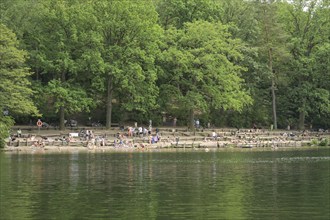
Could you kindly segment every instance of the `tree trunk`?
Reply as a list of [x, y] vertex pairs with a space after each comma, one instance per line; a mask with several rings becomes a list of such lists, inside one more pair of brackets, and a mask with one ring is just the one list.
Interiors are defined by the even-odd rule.
[[305, 125], [305, 111], [301, 111], [299, 114], [299, 127], [298, 125], [299, 130], [304, 130], [305, 126], [304, 123]]
[[188, 126], [189, 130], [193, 130], [194, 128], [194, 111], [192, 110], [190, 110], [189, 115], [189, 119]]
[[277, 129], [277, 120], [276, 105], [276, 101], [275, 84], [275, 75], [273, 71], [272, 60], [272, 48], [269, 48], [268, 52], [269, 58], [269, 68], [271, 72], [272, 81], [271, 82], [272, 103], [272, 106], [273, 122], [274, 129]]
[[305, 100], [303, 100], [303, 106], [300, 112], [299, 111], [299, 116], [298, 129], [300, 130], [304, 130], [305, 128]]
[[[65, 107], [63, 103], [62, 102], [62, 106], [61, 106], [59, 111], [60, 115], [60, 122], [59, 129], [61, 130], [65, 130], [65, 122], [64, 124], [65, 116]], [[61, 81], [63, 84], [66, 80], [65, 74], [66, 74], [64, 70], [61, 75]]]
[[276, 99], [275, 86], [275, 82], [273, 78], [272, 81], [272, 105], [273, 119], [274, 129], [277, 129], [277, 120], [276, 105]]
[[60, 109], [59, 114], [60, 112], [60, 122], [59, 129], [61, 130], [65, 130], [65, 126], [64, 122], [65, 118], [64, 106], [61, 106]]
[[112, 78], [110, 75], [108, 78], [107, 88], [107, 92], [106, 109], [106, 128], [109, 129], [111, 128], [111, 124], [112, 108], [113, 89], [113, 83]]

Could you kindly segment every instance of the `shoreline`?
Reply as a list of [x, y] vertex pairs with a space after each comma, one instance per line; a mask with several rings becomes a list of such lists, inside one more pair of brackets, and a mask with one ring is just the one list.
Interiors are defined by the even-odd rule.
[[56, 146], [34, 147], [7, 147], [0, 149], [0, 153], [1, 152], [8, 154], [17, 153], [21, 154], [50, 153], [50, 154], [55, 153], [69, 153], [67, 154], [76, 153], [139, 153], [146, 152], [144, 153], [161, 152], [223, 152], [251, 152], [274, 151], [281, 151], [304, 150], [312, 150], [329, 149], [330, 151], [330, 146], [307, 146], [294, 147], [282, 147], [278, 148], [268, 147], [258, 147], [246, 148], [236, 147], [214, 148], [199, 148], [195, 147], [193, 148], [189, 147], [185, 148], [175, 148], [148, 146], [143, 148], [135, 147], [108, 147], [110, 146], [102, 147], [97, 147], [91, 148], [80, 146], [81, 147], [63, 146]]
[[[307, 148], [323, 148], [329, 146], [330, 136], [330, 131], [319, 132], [284, 130], [232, 129], [217, 128], [189, 131], [185, 128], [162, 127], [158, 129], [158, 133], [154, 132], [147, 134], [131, 134], [125, 129], [114, 128], [110, 130], [106, 130], [94, 128], [89, 128], [93, 133], [93, 138], [91, 139], [81, 135], [81, 131], [86, 131], [85, 129], [67, 130], [63, 131], [48, 129], [36, 131], [22, 128], [21, 135], [11, 133], [11, 136], [15, 138], [8, 140], [5, 148], [0, 149], [0, 151], [7, 152], [34, 152], [38, 151], [49, 152], [73, 152], [77, 151], [82, 152], [135, 152], [144, 151], [148, 152], [155, 151], [178, 151], [182, 150], [203, 151], [230, 149], [238, 149], [247, 150], [244, 148], [262, 150], [266, 149], [273, 150]], [[326, 146], [319, 146], [324, 140]], [[153, 137], [157, 137], [157, 141], [153, 143]]]

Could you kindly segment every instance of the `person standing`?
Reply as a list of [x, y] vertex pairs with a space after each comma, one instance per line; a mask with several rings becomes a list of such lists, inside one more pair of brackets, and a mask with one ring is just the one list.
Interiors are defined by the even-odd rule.
[[17, 133], [17, 137], [21, 138], [20, 137], [22, 136], [22, 132], [20, 128], [18, 128]]
[[196, 128], [199, 128], [200, 124], [199, 119], [197, 119], [195, 123], [196, 123]]
[[217, 139], [217, 135], [215, 131], [214, 132], [213, 130], [212, 135], [213, 140], [216, 140]]

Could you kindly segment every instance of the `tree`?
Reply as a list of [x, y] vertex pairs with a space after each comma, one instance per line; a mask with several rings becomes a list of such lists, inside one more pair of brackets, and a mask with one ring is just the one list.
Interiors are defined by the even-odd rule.
[[188, 124], [192, 128], [195, 114], [200, 114], [209, 111], [210, 108], [219, 109], [231, 109], [241, 111], [245, 105], [251, 104], [252, 101], [247, 91], [242, 88], [243, 81], [241, 77], [241, 73], [245, 69], [241, 66], [237, 65], [237, 61], [243, 57], [239, 50], [244, 46], [239, 39], [232, 39], [228, 30], [228, 26], [223, 25], [219, 22], [212, 23], [203, 21], [198, 21], [191, 23], [186, 23], [183, 30], [178, 30], [174, 28], [168, 30], [165, 37], [166, 41], [166, 45], [160, 58], [159, 64], [162, 68], [163, 73], [160, 77], [159, 84], [162, 91], [160, 97], [166, 99], [164, 109], [169, 109], [167, 105], [175, 107], [186, 113]]
[[36, 3], [40, 9], [37, 13], [31, 14], [31, 21], [30, 26], [35, 25], [37, 26], [32, 30], [27, 29], [24, 33], [24, 41], [30, 54], [29, 64], [35, 72], [35, 79], [42, 83], [41, 93], [38, 97], [43, 96], [53, 107], [53, 111], [59, 114], [60, 129], [64, 130], [66, 115], [83, 111], [89, 111], [89, 107], [92, 105], [92, 99], [88, 96], [86, 90], [81, 87], [88, 87], [84, 80], [86, 72], [81, 71], [81, 65], [86, 45], [93, 41], [88, 38], [89, 30], [85, 23], [90, 24], [88, 20], [89, 19], [87, 11], [79, 1], [54, 1], [50, 0]]
[[255, 123], [259, 125], [267, 125], [271, 123], [271, 115], [269, 114], [271, 106], [271, 100], [269, 100], [269, 76], [267, 64], [262, 55], [260, 55], [260, 22], [260, 11], [256, 4], [251, 1], [237, 0], [219, 0], [220, 7], [219, 18], [222, 23], [230, 26], [229, 30], [233, 38], [240, 38], [246, 46], [241, 49], [242, 57], [238, 64], [245, 67], [246, 71], [241, 75], [244, 80], [244, 86], [249, 92], [253, 100], [253, 104], [245, 107], [241, 112], [233, 111], [211, 111], [211, 115], [216, 126], [244, 127], [248, 127]]
[[0, 147], [4, 147], [4, 138], [8, 137], [8, 130], [13, 124], [13, 119], [5, 114], [3, 114], [3, 111], [19, 114], [39, 114], [31, 99], [33, 92], [30, 86], [31, 84], [28, 78], [31, 74], [26, 66], [25, 68], [25, 61], [28, 54], [24, 51], [19, 49], [19, 44], [14, 33], [3, 24], [0, 23], [0, 76], [0, 108], [1, 112], [0, 117]]
[[156, 107], [156, 98], [158, 94], [158, 89], [155, 84], [157, 77], [157, 73], [154, 64], [155, 56], [158, 51], [158, 45], [159, 37], [162, 33], [160, 28], [157, 24], [157, 14], [150, 0], [138, 1], [119, 1], [115, 0], [107, 1], [97, 1], [93, 5], [97, 19], [98, 32], [100, 33], [101, 43], [99, 50], [101, 54], [102, 63], [105, 63], [103, 74], [104, 89], [106, 92], [106, 127], [111, 128], [113, 101], [121, 105], [121, 110], [130, 111], [137, 110], [143, 113]]
[[277, 116], [276, 93], [279, 74], [281, 69], [281, 65], [284, 61], [288, 59], [289, 55], [286, 45], [287, 36], [278, 20], [277, 9], [276, 1], [265, 1], [261, 0], [260, 3], [258, 0], [257, 6], [259, 10], [259, 16], [260, 33], [259, 50], [264, 62], [267, 63], [269, 77], [271, 82], [270, 90], [271, 90], [272, 103], [272, 107], [273, 123], [274, 129], [277, 129]]
[[310, 100], [312, 101], [312, 108], [309, 112], [310, 118], [311, 123], [317, 123], [321, 127], [325, 128], [329, 128], [330, 124], [330, 83], [328, 79], [330, 78], [330, 42], [326, 42], [317, 46], [315, 51], [312, 56], [311, 70], [314, 74], [313, 79], [314, 84]]
[[192, 22], [197, 20], [212, 21], [216, 21], [219, 19], [221, 10], [221, 4], [219, 4], [219, 1], [209, 0], [155, 0], [156, 9], [159, 15], [159, 21], [162, 26], [165, 30], [169, 29], [170, 27], [174, 27], [180, 29], [184, 28], [184, 23], [188, 22]]
[[[305, 118], [310, 115], [312, 117], [320, 117], [320, 114], [327, 114], [330, 112], [329, 103], [329, 85], [328, 80], [323, 80], [329, 75], [329, 71], [324, 65], [330, 64], [326, 52], [329, 43], [330, 27], [330, 15], [329, 2], [314, 0], [310, 1], [300, 0], [295, 0], [289, 4], [285, 4], [285, 8], [281, 10], [282, 14], [282, 19], [286, 29], [290, 35], [291, 46], [290, 51], [295, 60], [289, 64], [290, 78], [289, 84], [290, 88], [288, 95], [291, 101], [291, 107], [298, 115], [298, 129], [305, 129]], [[310, 118], [310, 124], [314, 118]]]

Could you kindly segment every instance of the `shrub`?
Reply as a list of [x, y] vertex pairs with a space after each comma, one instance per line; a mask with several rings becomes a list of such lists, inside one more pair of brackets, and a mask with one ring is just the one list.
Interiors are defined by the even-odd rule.
[[14, 122], [11, 117], [8, 117], [0, 116], [0, 148], [4, 148], [5, 146], [5, 139], [9, 137], [9, 133], [10, 127], [12, 127], [14, 123]]
[[319, 146], [329, 146], [329, 139], [328, 138], [324, 138], [319, 142]]
[[318, 140], [316, 139], [312, 139], [311, 142], [311, 146], [318, 146], [319, 144]]

